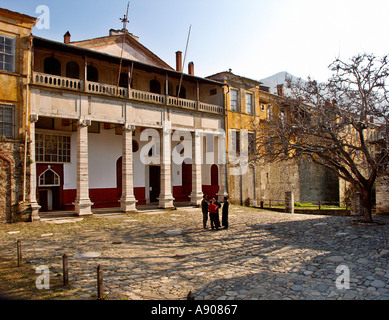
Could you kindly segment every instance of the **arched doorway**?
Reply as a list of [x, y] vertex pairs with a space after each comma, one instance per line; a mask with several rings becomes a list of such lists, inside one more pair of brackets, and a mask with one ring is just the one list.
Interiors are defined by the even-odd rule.
[[61, 179], [60, 175], [56, 172], [49, 166], [44, 172], [40, 174], [38, 179], [39, 195], [39, 200], [38, 202], [41, 207], [40, 212], [47, 212], [55, 210], [59, 210], [61, 206], [61, 193], [60, 189], [61, 185]]
[[154, 80], [156, 79], [150, 81], [150, 92], [152, 93], [161, 94], [161, 85], [158, 80], [157, 82], [157, 80]]
[[61, 76], [61, 63], [56, 59], [52, 57], [51, 57], [44, 59], [44, 73], [59, 76]]
[[79, 79], [79, 66], [77, 62], [71, 61], [66, 64], [66, 77], [75, 79]]
[[214, 186], [219, 186], [219, 173], [218, 166], [216, 165], [212, 165], [211, 170], [211, 185]]
[[121, 156], [117, 161], [116, 164], [116, 170], [117, 192], [117, 196], [120, 198], [122, 195], [122, 160], [123, 160]]

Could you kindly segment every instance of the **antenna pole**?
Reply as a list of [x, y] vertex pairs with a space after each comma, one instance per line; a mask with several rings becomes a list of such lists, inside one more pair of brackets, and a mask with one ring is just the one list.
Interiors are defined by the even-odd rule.
[[126, 27], [128, 22], [129, 22], [128, 18], [130, 2], [128, 2], [126, 15], [125, 15], [123, 19], [119, 19], [123, 22], [123, 34], [122, 45], [120, 63], [119, 68], [117, 85], [116, 92], [118, 95], [118, 91], [120, 83], [120, 78], [121, 74], [123, 57], [124, 48], [125, 36], [126, 38], [127, 31]]
[[190, 25], [186, 46], [184, 58], [181, 74], [180, 83], [179, 82], [179, 87], [177, 95], [177, 98], [179, 98], [182, 84], [183, 78], [183, 74], [186, 58], [188, 47], [191, 31], [192, 25]]

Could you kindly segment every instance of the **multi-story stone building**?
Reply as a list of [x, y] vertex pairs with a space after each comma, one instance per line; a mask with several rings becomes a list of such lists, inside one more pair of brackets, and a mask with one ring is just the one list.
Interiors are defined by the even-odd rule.
[[[185, 201], [198, 205], [204, 192], [214, 197], [224, 187], [223, 164], [218, 164], [217, 143], [213, 144], [214, 136], [220, 136], [224, 127], [224, 96], [222, 83], [194, 76], [192, 63], [188, 74], [183, 74], [181, 68], [181, 52], [176, 52], [178, 70], [173, 69], [139, 43], [138, 39], [124, 30], [116, 32], [111, 30], [109, 37], [71, 44], [68, 32], [63, 44], [35, 37], [33, 41], [34, 64], [31, 87], [31, 138], [30, 153], [34, 161], [31, 165], [31, 202], [40, 206], [40, 212], [61, 209], [74, 209], [79, 215], [92, 214], [92, 208], [118, 206], [120, 201], [122, 212], [136, 211], [136, 205], [155, 203], [162, 208], [172, 208], [176, 202]], [[215, 153], [213, 161], [202, 163], [202, 147]], [[38, 210], [34, 210], [33, 217], [37, 217]], [[202, 128], [208, 128], [208, 134], [203, 132]]]
[[[256, 164], [248, 164], [241, 174], [230, 174], [236, 170], [236, 165], [229, 155], [227, 169], [228, 177], [229, 195], [232, 201], [239, 204], [251, 204], [259, 206], [261, 201], [269, 204], [284, 203], [286, 192], [293, 192], [295, 201], [319, 203], [319, 201], [337, 203], [339, 202], [339, 179], [334, 174], [315, 164], [299, 161], [286, 161], [274, 163], [256, 162]], [[252, 144], [259, 128], [274, 117], [287, 119], [288, 113], [288, 108], [283, 99], [284, 89], [282, 85], [278, 86], [276, 95], [271, 93], [268, 87], [264, 86], [261, 82], [234, 74], [230, 70], [207, 77], [227, 84], [225, 90], [226, 98], [226, 130], [228, 134], [228, 149], [232, 154], [241, 153], [245, 147], [250, 160], [250, 153], [259, 152]], [[248, 137], [243, 139], [241, 134], [246, 131]], [[248, 146], [243, 146], [246, 139]]]
[[36, 18], [14, 12], [0, 8], [0, 131], [0, 221], [6, 221], [11, 222], [20, 219], [23, 211], [24, 205], [28, 191], [28, 169], [26, 165], [26, 152], [28, 123], [25, 119], [28, 112], [29, 98], [27, 93], [28, 79], [31, 71], [30, 66], [31, 57], [30, 42], [31, 31], [35, 24]]

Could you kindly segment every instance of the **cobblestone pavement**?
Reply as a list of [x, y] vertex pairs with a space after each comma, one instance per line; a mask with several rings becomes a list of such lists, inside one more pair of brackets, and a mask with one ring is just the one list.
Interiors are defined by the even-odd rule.
[[[388, 224], [384, 226], [352, 226], [350, 217], [337, 217], [310, 215], [295, 215], [264, 211], [232, 205], [230, 213], [230, 229], [215, 231], [202, 229], [202, 215], [199, 208], [183, 208], [170, 212], [153, 211], [130, 215], [96, 215], [92, 218], [78, 219], [59, 219], [31, 224], [0, 225], [0, 257], [14, 259], [17, 238], [22, 240], [24, 259], [34, 267], [47, 264], [53, 277], [62, 275], [62, 256], [65, 252], [69, 258], [69, 278], [73, 291], [63, 299], [96, 299], [96, 269], [99, 263], [103, 267], [104, 279], [104, 294], [107, 299], [156, 300], [185, 299], [190, 290], [198, 300], [298, 299], [302, 300], [331, 299], [359, 300], [366, 299], [389, 299], [389, 217], [375, 217]], [[350, 289], [337, 289], [336, 281], [347, 275], [347, 269], [336, 269], [340, 266], [346, 266], [350, 274]]]

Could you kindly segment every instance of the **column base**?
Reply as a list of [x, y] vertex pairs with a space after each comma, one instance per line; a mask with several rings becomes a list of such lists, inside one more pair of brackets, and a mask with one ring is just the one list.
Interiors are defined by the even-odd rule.
[[34, 202], [30, 204], [32, 210], [31, 215], [31, 222], [41, 221], [39, 220], [41, 220], [39, 216], [39, 211], [41, 208], [37, 202]]
[[78, 216], [88, 216], [93, 215], [91, 208], [93, 204], [91, 201], [87, 200], [80, 200], [82, 201], [77, 201], [72, 204], [75, 206], [75, 211]]
[[130, 197], [132, 198], [122, 199], [118, 201], [121, 203], [121, 211], [124, 213], [137, 213], [138, 211], [136, 208], [136, 204], [138, 201], [134, 198], [136, 197]]
[[159, 208], [164, 209], [176, 209], [173, 203], [175, 199], [176, 198], [172, 198], [174, 197], [167, 195], [169, 196], [166, 196], [158, 198], [157, 199], [159, 202]]
[[191, 205], [198, 206], [200, 206], [203, 198], [203, 194], [202, 192], [200, 193], [193, 193], [190, 195], [191, 201]]

